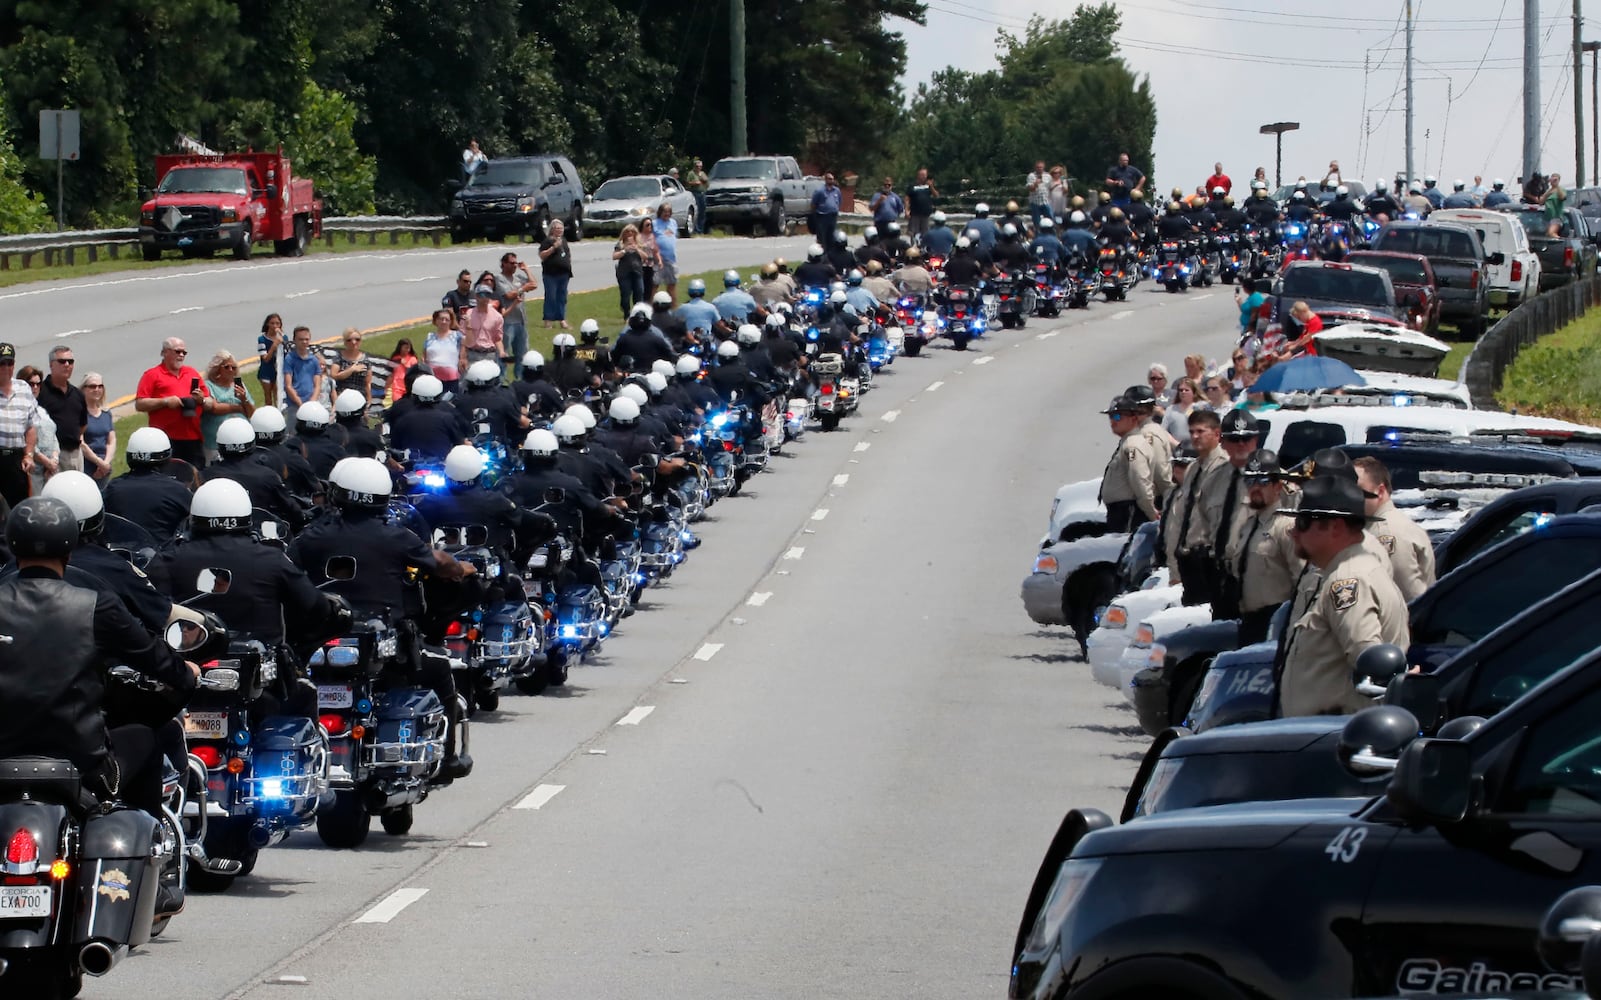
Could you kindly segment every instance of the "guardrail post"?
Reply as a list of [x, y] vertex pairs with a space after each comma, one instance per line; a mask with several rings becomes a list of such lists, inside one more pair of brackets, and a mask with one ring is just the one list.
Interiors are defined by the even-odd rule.
[[114, 261], [120, 259], [120, 244], [112, 243], [107, 247], [110, 258]]
[[395, 246], [399, 245], [399, 236], [400, 234], [398, 230], [391, 230], [389, 233], [389, 239], [390, 245]]
[[442, 233], [436, 230], [431, 233], [433, 245], [436, 248], [441, 247], [442, 243]]

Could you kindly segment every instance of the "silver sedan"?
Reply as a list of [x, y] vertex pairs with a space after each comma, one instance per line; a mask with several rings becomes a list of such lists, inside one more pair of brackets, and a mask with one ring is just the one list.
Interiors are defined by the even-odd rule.
[[619, 233], [627, 224], [637, 225], [654, 217], [659, 205], [665, 202], [672, 206], [674, 219], [678, 219], [681, 237], [694, 235], [696, 218], [695, 197], [675, 179], [667, 175], [640, 175], [608, 179], [585, 200], [583, 223], [586, 233]]

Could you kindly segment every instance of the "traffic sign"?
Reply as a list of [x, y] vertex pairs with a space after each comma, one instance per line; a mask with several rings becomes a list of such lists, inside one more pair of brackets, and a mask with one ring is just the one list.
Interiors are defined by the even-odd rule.
[[80, 112], [76, 110], [60, 109], [44, 109], [39, 112], [39, 138], [40, 158], [49, 160], [77, 161], [80, 156]]

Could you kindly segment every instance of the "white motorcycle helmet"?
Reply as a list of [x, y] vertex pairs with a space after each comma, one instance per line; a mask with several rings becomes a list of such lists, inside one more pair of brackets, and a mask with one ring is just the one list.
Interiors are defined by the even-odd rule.
[[1227, 193], [1224, 187], [1219, 185], [1213, 187], [1211, 192], [1213, 196], [1219, 198], [1224, 197]]
[[684, 355], [677, 359], [674, 367], [676, 375], [685, 376], [695, 376], [702, 368], [700, 359], [692, 355]]
[[937, 224], [944, 224], [946, 221], [946, 217], [944, 211], [935, 211], [931, 217], [932, 221]]
[[863, 232], [864, 241], [870, 242], [878, 237], [879, 233], [875, 226], [868, 226]]
[[558, 439], [552, 431], [542, 428], [537, 428], [530, 431], [522, 443], [521, 450], [535, 457], [548, 457], [556, 454], [559, 447]]
[[1349, 190], [1348, 186], [1344, 184], [1341, 184], [1336, 187], [1335, 192], [1336, 196], [1343, 197], [1349, 195]]
[[972, 241], [966, 235], [960, 237], [955, 241], [954, 246], [956, 249], [967, 250], [972, 246]]
[[657, 359], [652, 364], [651, 373], [662, 375], [665, 378], [671, 378], [675, 373], [675, 367], [673, 363], [662, 359]]
[[545, 359], [538, 351], [530, 350], [523, 355], [522, 360], [522, 364], [525, 370], [536, 373], [542, 370], [545, 364]]
[[848, 298], [845, 292], [840, 290], [835, 290], [830, 296], [829, 302], [833, 306], [839, 307], [847, 304]]
[[335, 400], [335, 406], [334, 411], [336, 416], [346, 416], [363, 413], [367, 406], [367, 400], [359, 390], [353, 389], [346, 389], [341, 391]]
[[442, 381], [435, 376], [425, 374], [417, 378], [414, 382], [410, 393], [420, 402], [429, 403], [436, 403], [441, 399], [444, 393]]
[[1049, 215], [1041, 217], [1039, 227], [1042, 230], [1049, 230], [1054, 228], [1054, 221]]
[[460, 483], [473, 483], [483, 474], [485, 466], [484, 456], [476, 449], [468, 445], [457, 445], [447, 454], [444, 465], [445, 476], [450, 481]]
[[286, 422], [282, 412], [277, 407], [264, 405], [256, 409], [249, 420], [259, 440], [270, 441], [285, 433], [287, 428]]
[[1459, 192], [1465, 190], [1466, 185], [1464, 180], [1459, 178], [1453, 181], [1453, 190]]
[[976, 216], [981, 217], [987, 216], [990, 211], [990, 207], [987, 203], [979, 202], [975, 207], [974, 211]]
[[215, 441], [218, 452], [224, 455], [246, 455], [253, 451], [257, 444], [255, 431], [248, 420], [240, 416], [232, 416], [225, 419], [217, 428]]
[[[331, 417], [326, 406], [319, 401], [314, 400], [303, 403], [296, 411], [296, 422], [309, 428], [326, 428], [331, 421]], [[419, 378], [418, 383], [423, 379]]]
[[1075, 225], [1081, 225], [1087, 222], [1087, 216], [1081, 211], [1076, 210], [1069, 216], [1069, 221]]
[[629, 382], [618, 390], [617, 397], [631, 399], [639, 406], [643, 407], [648, 401], [648, 391], [636, 383]]
[[253, 504], [248, 492], [243, 486], [234, 480], [219, 478], [204, 482], [195, 492], [191, 499], [190, 516], [191, 526], [197, 533], [220, 532], [248, 532], [253, 526]]
[[575, 418], [586, 431], [594, 429], [597, 423], [595, 413], [588, 407], [581, 404], [574, 404], [567, 409], [564, 414]]
[[809, 260], [817, 260], [823, 257], [824, 249], [819, 243], [813, 243], [807, 248], [806, 255]]
[[646, 374], [645, 378], [648, 390], [651, 395], [659, 395], [668, 387], [668, 380], [666, 376], [659, 371], [653, 371]]
[[164, 463], [172, 457], [172, 448], [170, 440], [164, 431], [151, 427], [142, 427], [133, 431], [129, 438], [126, 453], [130, 465], [154, 466]]
[[496, 362], [488, 359], [475, 361], [468, 367], [465, 378], [468, 384], [475, 387], [487, 387], [499, 383], [501, 375], [499, 366]]
[[776, 312], [768, 314], [764, 322], [765, 327], [770, 330], [781, 330], [787, 325], [784, 316]]
[[598, 336], [600, 329], [598, 322], [592, 318], [582, 321], [580, 328], [580, 334], [585, 335], [594, 334]]
[[625, 395], [620, 395], [611, 401], [608, 411], [609, 416], [614, 423], [625, 425], [631, 425], [637, 421], [640, 415], [640, 407], [637, 402]]
[[552, 435], [562, 444], [571, 444], [581, 442], [586, 432], [583, 424], [576, 416], [565, 414], [553, 422], [551, 430]]
[[552, 340], [552, 346], [555, 348], [572, 348], [576, 347], [576, 341], [570, 333], [559, 333], [554, 336]]
[[100, 489], [89, 475], [77, 470], [65, 470], [55, 474], [45, 484], [42, 495], [60, 500], [70, 507], [79, 526], [80, 537], [96, 535], [104, 524], [104, 504]]
[[1018, 231], [1015, 225], [1011, 223], [1006, 223], [1002, 228], [1002, 235], [1008, 237], [1015, 237]]
[[732, 341], [723, 341], [718, 345], [716, 353], [720, 359], [733, 359], [738, 358], [740, 352], [737, 344]]
[[670, 306], [672, 303], [672, 297], [665, 291], [657, 291], [653, 297], [652, 301], [654, 305], [665, 306]]
[[347, 458], [337, 463], [330, 475], [335, 501], [341, 507], [350, 506], [371, 509], [386, 509], [392, 491], [393, 485], [389, 472], [382, 463], [370, 458]]
[[761, 338], [761, 330], [753, 324], [745, 323], [739, 326], [736, 333], [736, 338], [739, 344], [749, 346], [757, 345]]

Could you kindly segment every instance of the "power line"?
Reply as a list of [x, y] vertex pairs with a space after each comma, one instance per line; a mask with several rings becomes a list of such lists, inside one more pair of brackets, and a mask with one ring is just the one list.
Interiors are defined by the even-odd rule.
[[[1495, 40], [1493, 35], [1487, 44], [1473, 75], [1463, 89], [1461, 96], [1465, 96], [1477, 78], [1484, 65], [1487, 56]], [[1506, 7], [1507, 0], [1503, 0], [1497, 16], [1498, 25]]]
[[[1342, 23], [1384, 23], [1384, 19], [1291, 13], [1280, 10], [1269, 10], [1251, 9], [1194, 2], [1194, 0], [1168, 0], [1176, 5], [1197, 9], [1218, 11], [1237, 16], [1243, 14], [1291, 19], [1299, 22], [1314, 21], [1326, 21]], [[1438, 23], [1450, 26], [1463, 26], [1481, 24], [1495, 24], [1488, 18], [1456, 18], [1452, 17], [1435, 22], [1414, 18], [1414, 27], [1421, 27]], [[1543, 21], [1560, 22], [1567, 19], [1560, 15], [1539, 19]], [[1448, 30], [1448, 28], [1431, 28], [1428, 30]]]
[[[1241, 13], [1255, 13], [1269, 17], [1281, 17], [1289, 19], [1281, 22], [1256, 22], [1251, 27], [1289, 28], [1305, 30], [1307, 20], [1324, 19], [1317, 15], [1286, 14], [1282, 12], [1255, 12], [1237, 11], [1231, 14], [1208, 14], [1155, 6], [1130, 0], [1119, 0], [1118, 6], [1147, 10], [1165, 15], [1210, 21], [1239, 24]], [[1330, 22], [1361, 21], [1363, 26], [1341, 22], [1316, 25], [1318, 31], [1342, 31], [1356, 33], [1373, 33], [1385, 30], [1383, 21], [1357, 18], [1348, 19], [1329, 16]], [[1439, 26], [1418, 28], [1429, 33], [1450, 32], [1492, 32], [1498, 29], [1495, 23], [1478, 25], [1453, 19], [1450, 23], [1430, 22]], [[1419, 24], [1414, 18], [1414, 26]], [[1168, 0], [1176, 3], [1180, 0]]]

